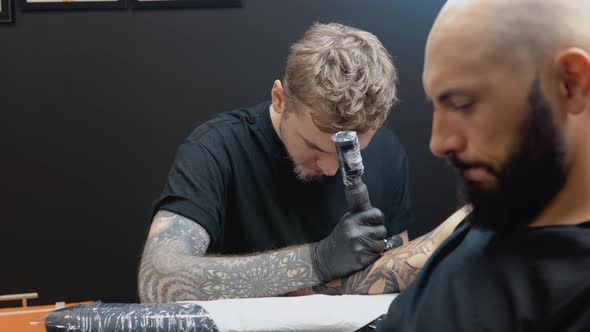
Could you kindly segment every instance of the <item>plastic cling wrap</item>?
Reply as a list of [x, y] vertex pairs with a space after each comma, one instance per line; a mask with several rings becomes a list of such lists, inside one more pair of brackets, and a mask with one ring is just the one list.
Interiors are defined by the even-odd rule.
[[[53, 311], [45, 317], [44, 322], [47, 332], [182, 332], [219, 332], [217, 327], [207, 311], [197, 304], [193, 303], [147, 304], [106, 304], [98, 302], [92, 304], [75, 306]], [[33, 323], [43, 324], [43, 319], [41, 319]]]

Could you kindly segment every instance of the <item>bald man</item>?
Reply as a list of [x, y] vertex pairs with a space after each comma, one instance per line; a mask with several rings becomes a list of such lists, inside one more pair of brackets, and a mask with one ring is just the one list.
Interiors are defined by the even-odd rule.
[[434, 107], [430, 148], [435, 155], [445, 158], [456, 168], [464, 183], [466, 198], [472, 203], [473, 212], [429, 259], [413, 284], [394, 301], [387, 316], [379, 325], [378, 331], [590, 331], [590, 1], [556, 0], [520, 0], [468, 1], [448, 1], [435, 21], [427, 42], [423, 78], [424, 88]]

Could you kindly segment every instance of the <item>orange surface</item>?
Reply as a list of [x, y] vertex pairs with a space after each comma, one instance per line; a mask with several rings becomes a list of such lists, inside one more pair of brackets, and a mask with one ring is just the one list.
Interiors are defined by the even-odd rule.
[[[13, 308], [0, 309], [0, 331], [5, 332], [45, 332], [44, 317], [51, 311], [56, 309], [55, 305], [48, 305], [46, 306], [32, 306]], [[90, 300], [89, 302], [73, 303], [64, 305], [67, 307], [79, 304], [85, 304], [92, 303]], [[33, 326], [30, 322], [35, 320], [39, 320], [39, 324]]]

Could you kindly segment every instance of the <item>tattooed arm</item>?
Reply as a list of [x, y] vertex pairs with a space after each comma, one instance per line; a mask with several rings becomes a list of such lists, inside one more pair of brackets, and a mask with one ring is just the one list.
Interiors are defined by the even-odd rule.
[[446, 238], [453, 232], [456, 227], [471, 211], [471, 206], [467, 205], [458, 210], [434, 230], [404, 245], [387, 252], [378, 260], [364, 270], [347, 277], [334, 280], [328, 283], [301, 290], [288, 294], [294, 296], [317, 294], [339, 295], [346, 294], [355, 294], [368, 295], [390, 293], [394, 293], [405, 290], [416, 278], [419, 272], [431, 255]]
[[320, 282], [311, 265], [310, 250], [309, 246], [300, 246], [248, 256], [204, 256], [209, 244], [210, 238], [205, 229], [191, 220], [171, 212], [160, 210], [155, 216], [150, 230], [141, 261], [138, 279], [139, 293], [142, 302], [169, 302], [185, 300], [211, 300], [225, 298], [261, 297], [281, 295], [299, 289], [316, 285]]

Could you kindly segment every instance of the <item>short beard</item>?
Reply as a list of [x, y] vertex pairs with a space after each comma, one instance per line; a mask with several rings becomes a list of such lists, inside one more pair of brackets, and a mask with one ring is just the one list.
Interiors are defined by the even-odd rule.
[[295, 175], [298, 180], [305, 183], [318, 182], [322, 180], [324, 176], [313, 176], [306, 173], [302, 166], [297, 164], [291, 159], [293, 163], [293, 170]]
[[[497, 177], [496, 189], [490, 190], [483, 190], [464, 182], [463, 190], [467, 199], [474, 206], [472, 224], [497, 231], [508, 231], [526, 226], [533, 222], [561, 190], [564, 186], [568, 171], [565, 160], [566, 153], [563, 135], [553, 120], [551, 109], [543, 95], [537, 78], [531, 87], [529, 95], [530, 114], [523, 123], [521, 130], [521, 138], [512, 154], [507, 160], [500, 171], [491, 173]], [[461, 163], [453, 159], [453, 163]]]
[[314, 176], [310, 175], [304, 170], [303, 166], [299, 165], [293, 158], [287, 147], [285, 137], [283, 130], [283, 124], [284, 118], [288, 115], [285, 113], [281, 118], [279, 125], [279, 135], [283, 144], [284, 148], [287, 153], [287, 155], [292, 163], [293, 167], [293, 171], [297, 180], [298, 180], [304, 183], [320, 182], [323, 178], [323, 176]]

